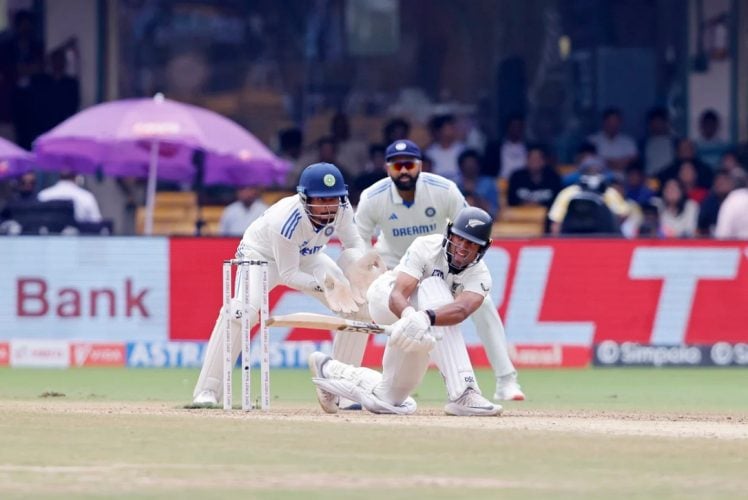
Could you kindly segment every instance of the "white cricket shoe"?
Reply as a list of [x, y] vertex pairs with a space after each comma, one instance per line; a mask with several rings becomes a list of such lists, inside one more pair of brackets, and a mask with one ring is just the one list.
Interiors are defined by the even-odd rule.
[[517, 381], [517, 376], [516, 372], [511, 374], [497, 378], [496, 391], [494, 395], [494, 401], [522, 401], [526, 399], [525, 395], [521, 389]]
[[210, 389], [205, 389], [198, 394], [193, 400], [193, 404], [198, 405], [218, 405], [218, 398], [216, 392]]
[[460, 416], [495, 416], [500, 414], [504, 410], [501, 406], [490, 402], [472, 388], [468, 387], [462, 395], [457, 399], [448, 403], [444, 408], [447, 415]]
[[[315, 386], [318, 401], [321, 407], [326, 413], [333, 414], [337, 413], [339, 409], [339, 400], [338, 396], [334, 395]], [[325, 378], [322, 368], [324, 364], [332, 358], [320, 352], [314, 352], [309, 355], [308, 361], [309, 367], [312, 374], [313, 378]]]

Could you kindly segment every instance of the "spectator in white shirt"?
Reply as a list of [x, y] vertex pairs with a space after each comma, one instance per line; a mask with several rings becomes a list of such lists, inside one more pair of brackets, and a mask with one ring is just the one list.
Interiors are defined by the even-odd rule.
[[661, 198], [656, 198], [652, 201], [659, 208], [660, 222], [660, 229], [665, 238], [688, 238], [696, 236], [699, 210], [699, 205], [688, 197], [686, 189], [682, 182], [676, 178], [671, 178], [663, 184]]
[[332, 117], [330, 128], [331, 137], [335, 140], [337, 151], [337, 155], [335, 164], [340, 168], [341, 164], [347, 168], [346, 179], [351, 179], [363, 172], [365, 165], [369, 158], [368, 153], [368, 147], [366, 142], [353, 136], [351, 132], [351, 128], [349, 120], [346, 114], [339, 112]]
[[527, 163], [528, 153], [524, 138], [525, 121], [520, 115], [513, 115], [507, 121], [503, 143], [502, 141], [500, 157], [501, 165], [500, 177], [508, 180], [514, 172], [523, 168]]
[[39, 201], [62, 200], [72, 200], [74, 207], [74, 215], [77, 222], [101, 222], [102, 218], [99, 206], [93, 194], [85, 189], [77, 185], [75, 181], [76, 176], [73, 172], [65, 171], [60, 174], [59, 181], [54, 185], [39, 192], [37, 197]]
[[226, 207], [220, 219], [220, 234], [223, 236], [242, 236], [251, 223], [256, 219], [261, 216], [268, 207], [266, 204], [259, 200], [260, 192], [259, 188], [252, 186], [248, 186], [237, 189], [237, 200]]
[[741, 170], [736, 170], [730, 174], [737, 188], [730, 192], [720, 207], [715, 230], [715, 237], [722, 239], [739, 239], [748, 240], [748, 184], [745, 173]]
[[669, 117], [667, 109], [658, 107], [649, 111], [647, 115], [647, 134], [642, 145], [642, 151], [644, 164], [646, 173], [651, 176], [656, 175], [665, 168], [670, 165], [675, 158], [675, 138], [672, 133], [669, 121]]
[[628, 165], [638, 157], [638, 151], [635, 141], [627, 135], [621, 133], [622, 117], [622, 112], [616, 108], [608, 108], [603, 113], [603, 118], [602, 127], [600, 131], [590, 136], [588, 140], [596, 146], [598, 155], [606, 161], [608, 168], [615, 172], [623, 173]]
[[430, 127], [434, 142], [426, 149], [425, 154], [433, 161], [433, 173], [443, 176], [457, 183], [461, 181], [458, 163], [459, 155], [464, 151], [465, 145], [458, 138], [457, 130], [454, 116], [450, 114], [434, 116], [430, 122]]

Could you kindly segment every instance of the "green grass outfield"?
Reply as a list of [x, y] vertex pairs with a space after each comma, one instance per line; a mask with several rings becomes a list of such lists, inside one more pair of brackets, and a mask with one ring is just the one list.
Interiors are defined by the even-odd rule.
[[[444, 389], [439, 376], [431, 370], [417, 393], [419, 413], [411, 417], [375, 416], [362, 411], [325, 415], [318, 409], [308, 371], [278, 370], [272, 372], [273, 407], [269, 413], [186, 409], [198, 371], [173, 369], [107, 369], [33, 370], [1, 368], [0, 373], [0, 498], [110, 496], [164, 498], [262, 497], [285, 498], [497, 498], [645, 497], [668, 498], [742, 497], [748, 489], [748, 369], [633, 369], [523, 370], [520, 379], [529, 401], [505, 404], [504, 416], [493, 418], [459, 418], [442, 416]], [[495, 389], [489, 372], [477, 374], [486, 395]]]

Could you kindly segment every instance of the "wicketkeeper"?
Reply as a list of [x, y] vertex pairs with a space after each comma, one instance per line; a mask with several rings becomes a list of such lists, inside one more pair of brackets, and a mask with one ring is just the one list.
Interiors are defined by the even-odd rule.
[[[242, 260], [268, 261], [268, 290], [278, 285], [284, 285], [307, 294], [319, 300], [334, 312], [356, 318], [360, 304], [364, 304], [366, 291], [371, 283], [383, 270], [383, 265], [373, 252], [366, 254], [364, 244], [353, 222], [353, 214], [347, 198], [348, 192], [342, 175], [337, 167], [329, 163], [316, 163], [305, 168], [300, 177], [296, 195], [281, 199], [267, 210], [246, 229], [235, 258]], [[225, 320], [231, 321], [233, 360], [239, 356], [241, 327], [241, 282], [237, 278], [230, 319], [221, 311], [212, 331], [201, 372], [193, 393], [193, 403], [198, 404], [218, 404], [222, 396], [221, 389], [223, 359], [222, 351]], [[333, 235], [337, 236], [345, 249], [339, 261], [344, 263], [345, 271], [322, 250]], [[250, 327], [258, 323], [261, 297], [259, 293], [250, 293]], [[250, 288], [256, 279], [250, 276]]]

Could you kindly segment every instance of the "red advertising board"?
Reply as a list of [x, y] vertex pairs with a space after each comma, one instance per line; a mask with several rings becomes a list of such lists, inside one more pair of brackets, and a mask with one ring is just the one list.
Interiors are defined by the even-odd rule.
[[171, 340], [207, 340], [221, 306], [221, 276], [223, 260], [231, 258], [235, 255], [239, 239], [189, 238], [170, 238], [170, 274], [169, 278], [170, 302], [169, 320]]
[[9, 355], [10, 357], [9, 343], [5, 342], [0, 342], [0, 366], [5, 366], [9, 364]]
[[[748, 245], [731, 242], [579, 240], [541, 240], [529, 242], [502, 242], [498, 245], [509, 256], [505, 298], [498, 307], [511, 336], [527, 341], [527, 332], [512, 331], [518, 324], [536, 331], [546, 322], [553, 322], [562, 327], [581, 323], [593, 332], [591, 342], [596, 344], [606, 340], [672, 344], [711, 344], [718, 341], [739, 342], [748, 338]], [[537, 305], [537, 317], [528, 319], [528, 310]]]
[[[484, 258], [493, 276], [492, 295], [504, 321], [513, 359], [521, 366], [577, 366], [589, 363], [591, 347], [605, 341], [666, 345], [689, 344], [740, 343], [748, 339], [748, 245], [737, 242], [696, 241], [559, 240], [517, 240], [496, 242]], [[208, 338], [221, 303], [220, 272], [222, 260], [234, 255], [238, 241], [234, 239], [184, 239], [171, 239], [170, 310], [170, 339], [175, 340], [204, 340]], [[284, 340], [330, 340], [329, 333], [293, 329]], [[475, 365], [485, 365], [485, 355], [473, 333], [466, 336]], [[381, 344], [371, 346], [366, 361], [378, 365], [382, 348]], [[288, 289], [278, 288], [271, 295], [271, 311]]]

